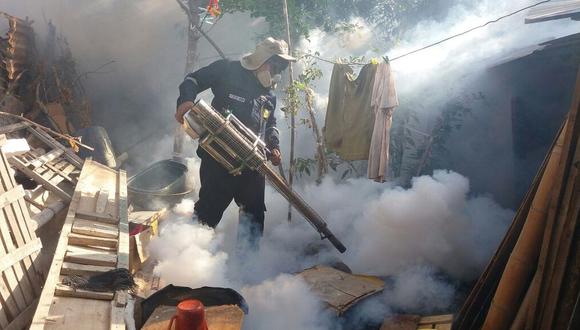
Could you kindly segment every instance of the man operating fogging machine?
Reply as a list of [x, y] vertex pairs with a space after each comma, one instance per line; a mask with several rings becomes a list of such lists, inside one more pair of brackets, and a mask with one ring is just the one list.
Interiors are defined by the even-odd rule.
[[[294, 57], [289, 56], [286, 42], [268, 38], [257, 45], [254, 52], [245, 56], [239, 61], [219, 60], [188, 75], [179, 87], [180, 92], [175, 117], [178, 122], [183, 123], [185, 113], [193, 107], [198, 94], [210, 88], [214, 95], [211, 105], [223, 115], [230, 113], [234, 115], [257, 135], [263, 137], [270, 152], [270, 160], [274, 166], [281, 162], [278, 133], [274, 113], [276, 106], [276, 98], [273, 92], [275, 85], [280, 79], [281, 72], [287, 68], [290, 61], [297, 61]], [[235, 177], [199, 146], [197, 153], [201, 160], [200, 175], [201, 186], [198, 200], [195, 205], [194, 216], [199, 222], [214, 228], [218, 225], [225, 210], [233, 199], [240, 208], [238, 236], [247, 234], [247, 244], [250, 249], [256, 250], [263, 232], [265, 205], [264, 201], [265, 179], [257, 171], [246, 169]]]

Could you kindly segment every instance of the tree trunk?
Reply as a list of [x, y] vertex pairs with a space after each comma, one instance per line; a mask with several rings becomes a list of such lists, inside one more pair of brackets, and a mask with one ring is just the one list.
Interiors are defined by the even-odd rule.
[[[198, 50], [198, 43], [201, 35], [196, 26], [199, 26], [200, 20], [199, 10], [200, 4], [200, 0], [187, 0], [188, 19], [187, 34], [187, 45], [186, 56], [185, 75], [186, 75], [194, 71], [198, 62], [199, 55]], [[178, 125], [175, 131], [173, 151], [173, 155], [174, 159], [179, 160], [183, 158], [183, 146], [185, 139], [185, 131]]]
[[320, 182], [325, 174], [328, 172], [328, 164], [326, 160], [324, 140], [321, 135], [318, 127], [313, 108], [313, 104], [314, 92], [310, 87], [305, 90], [306, 98], [306, 108], [309, 114], [310, 120], [312, 127], [313, 132], [316, 140], [316, 146], [317, 154], [316, 158], [318, 163], [318, 176], [317, 181]]

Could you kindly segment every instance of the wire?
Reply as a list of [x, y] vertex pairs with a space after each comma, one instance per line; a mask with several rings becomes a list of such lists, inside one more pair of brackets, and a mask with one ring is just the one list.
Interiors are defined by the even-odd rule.
[[[487, 26], [488, 25], [499, 22], [501, 20], [510, 17], [528, 9], [530, 9], [551, 1], [552, 0], [546, 0], [533, 4], [495, 19], [487, 22], [483, 24], [457, 34], [453, 35], [441, 40], [423, 47], [414, 50], [392, 58], [388, 59], [388, 61], [394, 61], [427, 49], [438, 45], [450, 40], [464, 35], [473, 31]], [[367, 63], [358, 62], [342, 63], [322, 58], [321, 57], [309, 54], [307, 54], [302, 57], [312, 57], [327, 63], [338, 64], [361, 65], [366, 65]]]

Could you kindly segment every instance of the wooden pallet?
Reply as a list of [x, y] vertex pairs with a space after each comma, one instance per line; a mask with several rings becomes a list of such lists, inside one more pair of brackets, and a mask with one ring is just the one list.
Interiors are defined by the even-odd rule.
[[17, 134], [24, 130], [41, 142], [41, 147], [19, 155], [15, 155], [9, 158], [9, 162], [14, 168], [55, 194], [64, 201], [70, 202], [74, 188], [78, 181], [78, 176], [82, 167], [83, 161], [71, 150], [65, 147], [44, 131], [40, 129], [36, 129], [26, 122], [22, 122], [2, 127], [0, 127], [0, 133], [13, 134]]
[[128, 229], [126, 172], [116, 171], [88, 159], [85, 162], [75, 189], [50, 270], [45, 283], [32, 324], [30, 329], [125, 329], [123, 317], [128, 292], [95, 292], [83, 290], [74, 290], [60, 283], [63, 276], [73, 274], [95, 274], [117, 268], [129, 268], [129, 242]]
[[64, 201], [70, 202], [75, 186], [78, 181], [78, 176], [81, 170], [68, 161], [64, 156], [64, 152], [60, 149], [54, 149], [45, 153], [36, 151], [27, 152], [21, 155], [11, 157], [9, 160], [12, 166], [48, 190], [51, 191]]
[[24, 198], [24, 189], [16, 183], [4, 153], [0, 151], [0, 206], [1, 210], [0, 215], [0, 271], [0, 329], [22, 329], [26, 327], [32, 318], [41, 289], [42, 280], [38, 270], [38, 254], [43, 245], [31, 227], [30, 218]]

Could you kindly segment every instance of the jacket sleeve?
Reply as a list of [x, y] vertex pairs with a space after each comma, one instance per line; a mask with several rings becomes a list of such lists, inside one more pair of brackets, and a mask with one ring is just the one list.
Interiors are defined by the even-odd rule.
[[197, 95], [205, 90], [214, 86], [220, 77], [224, 77], [225, 73], [227, 70], [227, 60], [218, 60], [207, 66], [187, 75], [184, 80], [179, 86], [179, 90], [180, 94], [177, 101], [177, 106], [187, 101], [195, 102]]
[[276, 103], [276, 97], [271, 92], [268, 98], [269, 101], [272, 105], [272, 109], [270, 110], [270, 114], [267, 120], [265, 130], [265, 140], [266, 144], [269, 149], [279, 149], [279, 132], [276, 126], [276, 119], [275, 115]]

